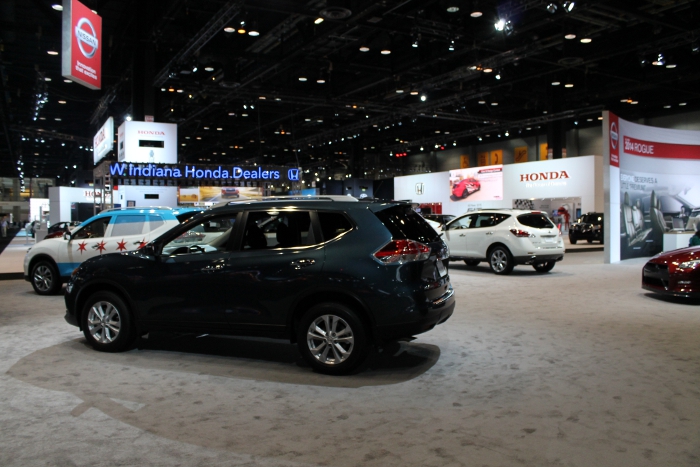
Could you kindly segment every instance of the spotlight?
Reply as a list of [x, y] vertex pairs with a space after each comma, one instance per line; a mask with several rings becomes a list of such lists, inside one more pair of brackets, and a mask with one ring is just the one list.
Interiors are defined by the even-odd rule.
[[574, 9], [575, 5], [575, 2], [573, 1], [564, 1], [562, 5], [562, 6], [566, 12], [570, 12]]
[[547, 11], [552, 14], [556, 13], [556, 12], [558, 8], [556, 4], [554, 3], [549, 3], [546, 8]]
[[511, 21], [506, 21], [504, 27], [504, 32], [508, 35], [512, 34], [513, 30], [513, 25]]
[[452, 39], [448, 48], [449, 51], [454, 51], [455, 49], [454, 39], [453, 41]]
[[420, 99], [423, 103], [424, 102], [427, 100], [427, 96], [424, 94], [423, 93], [420, 97]]
[[665, 65], [666, 61], [664, 55], [661, 53], [659, 53], [657, 57], [652, 63], [652, 65], [657, 66], [661, 66]]
[[506, 21], [503, 19], [499, 19], [495, 24], [494, 22], [494, 26], [497, 31], [503, 31], [505, 27]]

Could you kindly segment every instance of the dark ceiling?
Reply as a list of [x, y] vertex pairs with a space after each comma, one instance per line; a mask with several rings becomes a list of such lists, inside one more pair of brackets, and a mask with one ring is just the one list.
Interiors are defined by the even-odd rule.
[[[292, 164], [354, 173], [393, 164], [395, 152], [417, 153], [436, 144], [474, 145], [508, 129], [510, 135], [545, 134], [546, 125], [597, 125], [602, 108], [631, 119], [700, 110], [700, 3], [696, 0], [579, 0], [568, 13], [562, 1], [518, 0], [478, 0], [292, 1], [286, 0], [224, 1], [210, 0], [126, 1], [86, 0], [82, 2], [102, 16], [103, 90], [94, 91], [61, 78], [60, 56], [48, 55], [48, 50], [60, 50], [62, 13], [45, 0], [1, 0], [0, 5], [0, 61], [1, 81], [0, 176], [18, 176], [17, 161], [22, 159], [24, 177], [70, 177], [74, 167], [92, 169], [91, 138], [110, 114], [118, 126], [129, 112], [138, 120], [152, 113], [156, 121], [177, 123], [181, 162]], [[223, 31], [225, 26], [239, 26], [244, 19], [246, 34]], [[47, 102], [37, 112], [37, 93], [48, 92]], [[498, 17], [510, 22], [502, 32], [493, 27]], [[664, 65], [651, 63], [663, 54]], [[259, 36], [248, 35], [251, 28], [259, 29]]]

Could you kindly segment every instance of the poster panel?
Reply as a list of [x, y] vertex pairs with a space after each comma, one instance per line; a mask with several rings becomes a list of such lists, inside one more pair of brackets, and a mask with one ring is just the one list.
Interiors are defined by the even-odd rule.
[[459, 202], [467, 199], [470, 201], [490, 201], [503, 199], [503, 165], [490, 166], [465, 169], [453, 170], [449, 172], [449, 178], [450, 200], [453, 202]]
[[503, 150], [495, 150], [490, 152], [489, 163], [489, 165], [498, 165], [503, 163]]
[[548, 154], [548, 147], [547, 143], [544, 143], [539, 145], [539, 160], [547, 160], [549, 159]]
[[528, 162], [528, 149], [527, 145], [522, 147], [516, 147], [514, 150], [514, 162], [517, 163], [521, 163]]
[[[664, 236], [672, 232], [692, 231], [696, 223], [700, 221], [700, 132], [659, 128], [632, 123], [619, 118], [609, 118], [610, 171], [619, 173], [619, 239], [619, 258], [623, 260], [629, 258], [654, 255], [662, 251]], [[618, 152], [619, 171], [615, 163], [615, 151]]]

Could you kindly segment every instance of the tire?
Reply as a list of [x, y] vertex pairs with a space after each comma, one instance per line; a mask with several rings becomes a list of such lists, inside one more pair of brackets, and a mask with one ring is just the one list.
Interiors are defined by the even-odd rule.
[[472, 267], [473, 267], [477, 266], [481, 261], [479, 260], [471, 259], [469, 260], [464, 260], [464, 262], [467, 266]]
[[[316, 371], [327, 374], [336, 375], [349, 374], [366, 360], [369, 346], [367, 329], [355, 312], [348, 307], [339, 303], [327, 302], [318, 304], [310, 308], [301, 319], [297, 332], [297, 344], [300, 352], [305, 361]], [[331, 334], [326, 338], [326, 330], [331, 330]], [[334, 342], [335, 346], [328, 346], [328, 342]]]
[[577, 243], [577, 239], [573, 237], [570, 236], [569, 239], [571, 244], [575, 245]]
[[533, 264], [533, 267], [537, 272], [542, 273], [546, 273], [552, 270], [556, 263], [555, 261], [548, 261], [550, 262], [539, 263]]
[[587, 239], [587, 241], [590, 245], [591, 244], [593, 243], [593, 239]]
[[511, 273], [514, 266], [514, 262], [511, 254], [507, 248], [502, 246], [497, 246], [492, 249], [489, 254], [489, 264], [493, 273], [500, 275], [506, 275]]
[[41, 260], [34, 265], [31, 272], [31, 283], [36, 293], [40, 295], [54, 295], [58, 293], [62, 285], [59, 274], [53, 263], [47, 260]]
[[117, 295], [111, 292], [98, 292], [89, 297], [82, 311], [81, 317], [84, 336], [90, 345], [96, 350], [106, 352], [120, 352], [132, 345], [136, 337], [132, 323], [132, 317], [125, 302]]

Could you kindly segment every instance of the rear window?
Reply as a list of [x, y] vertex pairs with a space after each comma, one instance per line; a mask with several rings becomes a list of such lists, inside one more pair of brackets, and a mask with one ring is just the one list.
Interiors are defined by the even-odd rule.
[[522, 224], [529, 227], [536, 228], [555, 228], [554, 224], [550, 220], [546, 215], [539, 213], [530, 213], [526, 214], [523, 214], [517, 217], [518, 221]]
[[317, 212], [323, 236], [324, 241], [330, 240], [352, 229], [352, 225], [348, 219], [341, 213], [331, 212]]
[[407, 239], [414, 240], [425, 243], [439, 240], [439, 234], [425, 220], [422, 216], [413, 210], [410, 205], [398, 205], [375, 213], [379, 219], [390, 232], [394, 240], [401, 239]]
[[111, 236], [117, 236], [140, 235], [142, 232], [146, 219], [146, 215], [121, 215], [115, 217], [114, 225], [112, 229]]

